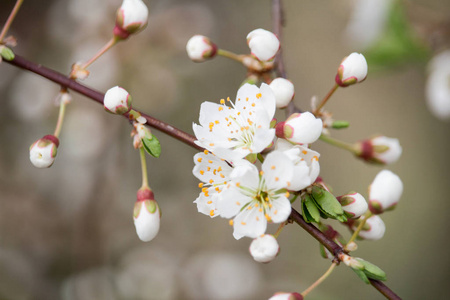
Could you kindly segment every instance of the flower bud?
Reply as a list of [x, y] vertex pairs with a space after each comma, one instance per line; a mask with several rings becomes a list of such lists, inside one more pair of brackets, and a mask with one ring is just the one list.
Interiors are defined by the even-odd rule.
[[429, 109], [434, 116], [442, 120], [450, 120], [450, 88], [448, 80], [450, 76], [450, 50], [445, 50], [434, 56], [429, 62], [427, 67], [429, 72], [425, 85], [425, 92], [426, 102]]
[[111, 113], [116, 114], [124, 114], [130, 111], [131, 107], [132, 99], [129, 93], [124, 89], [118, 86], [116, 86], [106, 91], [104, 98], [104, 106], [105, 110]]
[[291, 81], [288, 80], [280, 77], [273, 80], [269, 85], [275, 95], [276, 103], [277, 108], [284, 108], [291, 102], [293, 98], [295, 93], [294, 88], [294, 86]]
[[322, 132], [323, 126], [321, 118], [317, 119], [312, 113], [308, 112], [302, 113], [295, 113], [290, 116], [285, 122], [281, 122], [276, 125], [276, 133], [277, 137], [285, 139], [293, 143], [300, 144], [309, 144], [315, 142], [320, 136]]
[[[367, 219], [367, 220], [363, 228], [360, 232], [358, 236], [361, 238], [368, 240], [377, 240], [381, 239], [384, 235], [386, 229], [385, 225], [383, 221], [378, 215], [374, 215]], [[357, 227], [359, 223], [359, 219], [358, 221], [354, 222], [352, 226], [352, 230], [356, 230]]]
[[157, 203], [154, 199], [154, 195], [151, 189], [147, 188], [143, 188], [137, 191], [137, 200], [134, 207], [134, 222], [136, 229], [137, 234], [140, 239], [145, 242], [150, 241], [155, 238], [159, 231], [160, 225], [160, 219], [161, 215], [159, 207]]
[[387, 210], [393, 210], [400, 199], [403, 191], [403, 184], [399, 176], [388, 170], [381, 170], [377, 175], [371, 185], [369, 189], [369, 208], [372, 213], [379, 214]]
[[273, 235], [265, 234], [260, 236], [253, 240], [251, 244], [249, 249], [250, 253], [254, 259], [254, 260], [258, 262], [267, 263], [273, 260], [277, 255], [279, 251], [279, 246], [276, 239]]
[[148, 22], [148, 9], [142, 0], [123, 0], [121, 7], [117, 10], [116, 17], [116, 24], [113, 31], [114, 36], [118, 39], [124, 39], [128, 38], [130, 34], [133, 34], [138, 32], [145, 28]]
[[342, 87], [346, 87], [353, 84], [361, 82], [367, 77], [368, 66], [365, 57], [361, 54], [354, 52], [345, 58], [341, 63], [338, 69], [337, 76], [336, 74], [335, 80], [338, 85]]
[[59, 141], [57, 137], [52, 135], [47, 135], [33, 143], [30, 147], [30, 160], [35, 167], [40, 168], [46, 168], [50, 167], [53, 163], [55, 159], [57, 153], [57, 149], [59, 145]]
[[359, 157], [369, 162], [383, 164], [390, 164], [396, 162], [400, 157], [402, 152], [402, 148], [399, 143], [398, 139], [394, 138], [390, 138], [383, 136], [376, 136], [376, 137], [366, 140], [359, 142], [358, 145], [360, 149]]
[[278, 292], [274, 294], [269, 300], [302, 300], [304, 299], [302, 295], [296, 292], [292, 293]]
[[247, 36], [247, 43], [251, 51], [251, 54], [259, 60], [262, 61], [268, 61], [274, 58], [280, 47], [280, 43], [276, 35], [269, 31], [262, 29], [257, 29], [250, 32]]
[[193, 35], [187, 43], [186, 48], [187, 53], [190, 59], [195, 62], [203, 62], [215, 56], [217, 52], [217, 46], [213, 43], [212, 43], [208, 37], [201, 35]]
[[357, 193], [351, 193], [353, 194], [348, 194], [337, 197], [337, 199], [340, 203], [346, 215], [351, 218], [357, 218], [364, 214], [367, 210], [368, 209], [368, 205], [365, 199], [361, 194]]

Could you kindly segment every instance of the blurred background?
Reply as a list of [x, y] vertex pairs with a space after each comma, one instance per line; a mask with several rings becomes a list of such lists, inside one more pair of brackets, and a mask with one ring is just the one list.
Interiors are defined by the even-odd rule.
[[[318, 243], [295, 224], [287, 226], [279, 237], [281, 253], [271, 264], [256, 264], [248, 253], [249, 239], [235, 240], [227, 220], [208, 217], [197, 212], [194, 201], [198, 195], [197, 180], [192, 174], [194, 150], [154, 130], [162, 144], [163, 152], [159, 159], [148, 158], [150, 183], [163, 213], [160, 234], [150, 243], [141, 243], [135, 232], [132, 215], [137, 190], [141, 182], [138, 152], [132, 147], [131, 128], [124, 119], [105, 113], [101, 106], [73, 93], [74, 100], [68, 108], [55, 164], [50, 169], [36, 169], [29, 161], [28, 147], [37, 139], [54, 131], [58, 112], [54, 99], [59, 90], [58, 85], [2, 62], [0, 66], [0, 262], [0, 299], [267, 299], [277, 291], [303, 291], [325, 272], [330, 262], [320, 257]], [[333, 85], [337, 68], [343, 57], [354, 51], [362, 52], [369, 60], [369, 75], [364, 83], [337, 91], [327, 106], [336, 119], [350, 121], [350, 128], [331, 134], [345, 141], [353, 142], [378, 134], [399, 138], [404, 151], [400, 161], [387, 167], [403, 179], [404, 194], [396, 210], [382, 215], [387, 228], [384, 238], [376, 242], [362, 241], [354, 254], [376, 264], [388, 274], [387, 285], [404, 299], [448, 299], [447, 282], [450, 275], [448, 228], [450, 161], [450, 123], [446, 120], [444, 97], [450, 102], [448, 59], [446, 77], [439, 77], [447, 89], [439, 90], [441, 106], [435, 104], [428, 79], [443, 62], [430, 63], [432, 57], [448, 48], [450, 25], [450, 0], [390, 1], [304, 1], [284, 0], [286, 22], [282, 45], [288, 76], [296, 88], [295, 104], [308, 111], [312, 96], [323, 97]], [[117, 46], [90, 67], [91, 75], [84, 83], [102, 92], [118, 84], [133, 95], [133, 106], [190, 133], [203, 101], [215, 101], [228, 96], [233, 98], [247, 71], [240, 65], [221, 57], [200, 64], [191, 62], [185, 52], [186, 41], [194, 34], [205, 34], [220, 47], [238, 53], [248, 53], [246, 34], [256, 28], [271, 29], [270, 1], [194, 1], [146, 1], [150, 12], [148, 28]], [[35, 0], [25, 2], [10, 31], [18, 40], [15, 53], [68, 75], [72, 63], [89, 59], [110, 37], [119, 0]], [[321, 175], [338, 196], [354, 189], [367, 197], [367, 187], [382, 167], [368, 165], [346, 152], [318, 141], [312, 147], [321, 153]], [[375, 289], [363, 283], [346, 266], [341, 266], [306, 299], [384, 299]], [[0, 0], [0, 23], [4, 23], [15, 1]], [[348, 238], [347, 228], [335, 226]]]

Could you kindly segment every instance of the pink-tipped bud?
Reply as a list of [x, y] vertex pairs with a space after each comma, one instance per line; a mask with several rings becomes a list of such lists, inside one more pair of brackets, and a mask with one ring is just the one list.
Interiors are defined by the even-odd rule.
[[109, 112], [115, 114], [124, 114], [130, 111], [132, 107], [132, 99], [129, 93], [124, 89], [118, 86], [116, 86], [106, 91], [104, 98], [104, 109]]
[[47, 135], [33, 143], [30, 147], [30, 160], [35, 167], [40, 168], [47, 168], [51, 166], [54, 162], [57, 153], [57, 149], [59, 145], [59, 141], [57, 137], [52, 135]]
[[157, 203], [154, 199], [154, 194], [149, 188], [146, 188], [138, 190], [137, 195], [137, 200], [134, 207], [134, 214], [133, 216], [137, 234], [140, 239], [145, 242], [150, 241], [155, 238], [159, 231], [160, 225], [160, 219], [161, 215], [159, 207]]
[[276, 35], [269, 31], [262, 29], [257, 29], [250, 32], [247, 36], [247, 43], [251, 51], [251, 54], [256, 58], [261, 61], [268, 61], [272, 60], [278, 51], [280, 47], [280, 43]]
[[[378, 215], [374, 215], [367, 219], [367, 220], [363, 227], [358, 236], [361, 238], [368, 240], [377, 240], [381, 239], [384, 235], [386, 229], [385, 225], [383, 221]], [[358, 221], [354, 222], [352, 226], [351, 225], [352, 230], [356, 230], [356, 229], [359, 224], [360, 220], [356, 220]]]
[[372, 163], [385, 164], [390, 164], [396, 162], [400, 157], [402, 152], [402, 148], [399, 143], [398, 139], [381, 136], [377, 136], [370, 139], [362, 141], [357, 144], [360, 149], [359, 153], [357, 156], [367, 161]]
[[128, 38], [130, 34], [134, 34], [142, 30], [147, 26], [148, 20], [148, 9], [142, 0], [123, 0], [121, 7], [117, 10], [116, 17], [116, 24], [113, 31], [114, 36], [118, 39], [124, 39]]
[[283, 138], [293, 143], [298, 144], [309, 144], [315, 142], [320, 136], [322, 132], [323, 126], [322, 120], [320, 118], [316, 118], [312, 113], [308, 112], [302, 113], [295, 113], [290, 116], [285, 122], [281, 122], [276, 125], [276, 134], [278, 138]]
[[186, 48], [187, 53], [190, 59], [195, 62], [203, 62], [214, 57], [217, 52], [217, 47], [208, 37], [201, 35], [193, 35], [187, 43]]
[[337, 197], [337, 199], [340, 203], [346, 215], [351, 218], [357, 218], [364, 214], [367, 210], [368, 209], [368, 205], [365, 199], [361, 194], [357, 193], [351, 193], [353, 194], [348, 194]]
[[394, 209], [401, 197], [403, 190], [403, 184], [399, 176], [388, 170], [381, 170], [377, 175], [371, 185], [369, 189], [369, 208], [372, 213], [379, 214], [385, 211]]
[[368, 67], [365, 57], [361, 54], [355, 52], [344, 58], [339, 67], [335, 80], [338, 85], [342, 87], [346, 87], [353, 84], [361, 82], [367, 77]]
[[276, 104], [277, 108], [284, 108], [291, 102], [293, 98], [295, 93], [294, 88], [294, 86], [291, 81], [288, 80], [280, 77], [281, 78], [276, 78], [270, 83], [270, 87], [274, 93], [276, 101]]
[[280, 248], [276, 239], [273, 235], [265, 234], [253, 240], [249, 248], [249, 251], [255, 261], [263, 263], [267, 263], [273, 260], [278, 254]]
[[302, 295], [296, 292], [290, 293], [282, 292], [278, 292], [274, 294], [269, 300], [302, 300], [304, 299]]

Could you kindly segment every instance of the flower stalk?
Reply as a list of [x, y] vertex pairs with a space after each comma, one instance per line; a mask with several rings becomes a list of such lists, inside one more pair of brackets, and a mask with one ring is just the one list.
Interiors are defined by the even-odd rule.
[[356, 149], [354, 145], [349, 143], [344, 142], [333, 138], [327, 135], [323, 134], [318, 138], [321, 140], [327, 143], [340, 148], [347, 150], [356, 155], [357, 153], [358, 155], [358, 149]]
[[368, 211], [360, 218], [362, 218], [361, 221], [356, 229], [350, 239], [347, 243], [347, 245], [351, 244], [356, 239], [360, 232], [363, 228], [366, 223], [367, 219], [368, 219], [372, 216], [372, 212]]
[[320, 104], [314, 109], [313, 113], [315, 116], [319, 116], [320, 115], [320, 111], [322, 108], [327, 102], [338, 88], [340, 86], [337, 84], [335, 84], [330, 90], [327, 95], [323, 98]]
[[148, 179], [147, 167], [146, 162], [145, 151], [143, 147], [141, 147], [139, 148], [141, 161], [142, 179], [142, 184], [140, 189], [142, 189], [149, 188]]
[[300, 294], [304, 297], [307, 295], [325, 280], [333, 271], [337, 265], [337, 262], [333, 261], [333, 262], [329, 268], [320, 278], [304, 291]]
[[6, 35], [11, 25], [21, 6], [24, 0], [17, 0], [15, 5], [8, 18], [0, 34], [0, 42], [1, 44]]
[[116, 37], [113, 37], [90, 59], [86, 62], [87, 63], [82, 64], [81, 69], [85, 69], [87, 68], [101, 56], [105, 53], [120, 41], [121, 40]]
[[64, 119], [66, 108], [67, 103], [65, 101], [61, 101], [59, 111], [58, 118], [55, 130], [53, 135], [57, 137], [59, 137]]
[[243, 63], [243, 56], [241, 55], [236, 54], [230, 51], [222, 49], [217, 49], [217, 55], [218, 55], [234, 60], [238, 62]]

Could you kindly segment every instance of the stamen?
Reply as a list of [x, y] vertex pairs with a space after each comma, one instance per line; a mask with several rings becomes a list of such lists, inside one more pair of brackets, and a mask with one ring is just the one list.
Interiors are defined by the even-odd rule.
[[256, 93], [256, 98], [259, 99], [263, 96], [261, 95], [263, 94], [259, 93], [257, 95]]

